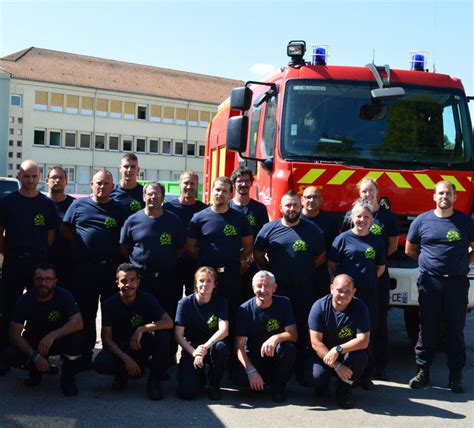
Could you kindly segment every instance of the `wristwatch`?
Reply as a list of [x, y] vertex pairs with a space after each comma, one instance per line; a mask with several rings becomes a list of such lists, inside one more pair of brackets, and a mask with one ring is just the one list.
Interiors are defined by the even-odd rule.
[[343, 351], [343, 349], [341, 345], [337, 345], [335, 348], [336, 352], [341, 355]]

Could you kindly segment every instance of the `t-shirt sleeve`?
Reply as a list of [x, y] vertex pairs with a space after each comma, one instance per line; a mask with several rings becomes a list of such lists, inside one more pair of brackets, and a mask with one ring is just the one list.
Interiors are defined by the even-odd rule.
[[17, 302], [10, 318], [10, 321], [15, 323], [22, 324], [27, 320], [28, 316], [28, 314], [31, 310], [29, 303], [29, 300], [26, 295], [20, 298]]
[[185, 246], [186, 238], [184, 231], [182, 227], [182, 223], [178, 216], [175, 216], [176, 224], [177, 222], [176, 229], [176, 248], [181, 249]]
[[256, 250], [265, 252], [267, 250], [268, 246], [268, 229], [265, 225], [260, 231], [255, 239], [254, 248]]
[[286, 327], [296, 323], [296, 322], [292, 305], [290, 301], [290, 300], [285, 298], [283, 301], [284, 303], [283, 307], [284, 309], [283, 327]]
[[194, 214], [188, 226], [187, 237], [194, 239], [199, 239], [201, 236], [201, 229], [200, 225], [199, 218], [196, 214]]
[[151, 309], [153, 318], [154, 321], [158, 321], [165, 313], [166, 312], [159, 303], [157, 299], [152, 295], [149, 295], [149, 302]]
[[326, 249], [326, 245], [323, 233], [321, 229], [317, 226], [315, 226], [315, 230], [313, 235], [314, 255], [316, 256], [320, 256]]
[[185, 314], [185, 303], [187, 299], [183, 297], [178, 303], [175, 319], [175, 325], [184, 327], [186, 325]]
[[310, 330], [315, 331], [322, 332], [324, 331], [323, 320], [322, 313], [323, 315], [321, 303], [320, 301], [316, 301], [313, 305], [310, 311], [308, 318], [308, 325]]
[[112, 305], [110, 301], [108, 302], [106, 301], [103, 306], [102, 311], [102, 327], [112, 327], [113, 323], [113, 314]]
[[241, 214], [241, 236], [243, 237], [252, 236], [252, 231], [250, 223], [246, 215]]
[[60, 224], [61, 222], [55, 205], [53, 201], [48, 200], [49, 215], [47, 217], [47, 226], [48, 230], [54, 229], [56, 230]]
[[386, 254], [385, 245], [382, 239], [377, 237], [376, 246], [376, 265], [385, 265], [386, 263]]
[[368, 308], [366, 304], [362, 301], [360, 301], [360, 305], [359, 322], [356, 330], [356, 334], [359, 333], [366, 333], [371, 331], [370, 320], [370, 318]]
[[343, 240], [340, 234], [338, 237], [336, 237], [329, 250], [328, 257], [327, 257], [329, 261], [335, 262], [339, 262], [341, 254], [341, 247]]
[[130, 241], [129, 233], [130, 227], [130, 223], [129, 219], [132, 217], [130, 217], [124, 224], [121, 229], [120, 234], [120, 239], [119, 243], [122, 244], [128, 244]]
[[247, 328], [247, 313], [244, 307], [240, 306], [238, 309], [236, 317], [235, 336], [246, 337], [248, 337]]
[[64, 290], [65, 309], [66, 315], [68, 319], [80, 312], [77, 304], [72, 294], [66, 290]]
[[399, 236], [400, 234], [399, 226], [397, 218], [395, 214], [393, 214], [390, 210], [390, 219], [387, 226], [388, 226], [387, 234], [390, 238], [391, 237]]
[[408, 241], [413, 244], [417, 244], [417, 246], [420, 242], [419, 229], [420, 221], [418, 216], [411, 224], [408, 231], [407, 238]]
[[228, 311], [228, 302], [225, 298], [221, 298], [219, 303], [218, 312], [218, 316], [220, 320], [227, 321], [229, 320]]
[[68, 223], [66, 224], [74, 225], [74, 214], [76, 209], [77, 201], [76, 199], [69, 207], [66, 212], [63, 218], [63, 223]]

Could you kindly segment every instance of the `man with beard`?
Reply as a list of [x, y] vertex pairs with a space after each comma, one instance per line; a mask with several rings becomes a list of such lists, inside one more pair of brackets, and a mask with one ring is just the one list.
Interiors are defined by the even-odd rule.
[[[246, 215], [250, 223], [254, 240], [263, 226], [269, 221], [267, 210], [264, 204], [250, 198], [250, 192], [254, 179], [251, 169], [247, 167], [242, 166], [233, 171], [230, 178], [234, 188], [234, 195], [230, 203], [230, 207]], [[242, 278], [242, 290], [243, 300], [247, 300], [253, 296], [252, 287], [252, 279], [258, 268], [253, 260], [253, 255], [250, 255], [246, 260], [242, 260], [241, 264]]]
[[229, 319], [232, 331], [233, 317], [237, 308], [241, 301], [241, 289], [240, 270], [241, 260], [245, 259], [252, 253], [253, 245], [253, 238], [249, 222], [246, 216], [229, 207], [232, 190], [232, 183], [228, 177], [217, 177], [212, 186], [213, 205], [199, 212], [192, 217], [189, 227], [186, 248], [189, 254], [198, 261], [198, 266], [212, 266], [217, 273], [218, 293], [229, 300]]
[[255, 241], [254, 257], [257, 264], [261, 269], [268, 269], [275, 275], [279, 288], [279, 294], [286, 296], [290, 299], [295, 312], [298, 329], [298, 339], [297, 374], [298, 380], [303, 381], [303, 357], [309, 343], [307, 320], [312, 303], [316, 300], [315, 269], [324, 263], [326, 256], [324, 238], [320, 228], [306, 220], [300, 219], [301, 209], [301, 200], [294, 191], [290, 190], [282, 197], [280, 206], [282, 217], [263, 226]]
[[31, 288], [34, 269], [37, 264], [46, 262], [49, 247], [54, 240], [58, 219], [54, 203], [44, 195], [38, 191], [37, 186], [40, 180], [40, 170], [37, 163], [32, 160], [26, 160], [21, 163], [18, 174], [21, 188], [0, 200], [0, 253], [4, 254], [3, 271], [3, 277], [0, 283], [0, 349], [8, 343], [8, 324], [11, 311], [25, 288]]
[[[70, 243], [63, 238], [59, 233], [60, 224], [58, 224], [55, 240], [51, 246], [49, 253], [49, 261], [55, 266], [59, 284], [67, 289], [71, 289], [73, 267], [71, 249]], [[67, 210], [74, 200], [72, 196], [66, 194], [65, 189], [67, 185], [67, 171], [62, 167], [57, 165], [50, 168], [45, 181], [48, 187], [48, 196], [55, 204], [59, 220], [62, 221]]]
[[51, 367], [47, 359], [49, 355], [62, 355], [62, 369], [60, 381], [61, 389], [64, 395], [71, 396], [79, 394], [73, 376], [80, 370], [81, 336], [80, 331], [83, 327], [83, 320], [71, 293], [64, 289], [56, 286], [57, 280], [53, 265], [42, 264], [37, 266], [33, 277], [34, 289], [30, 290], [19, 299], [11, 316], [10, 335], [12, 346], [6, 349], [0, 356], [0, 361], [8, 366], [25, 367], [29, 370], [29, 375], [24, 382], [25, 386], [34, 387], [41, 383], [42, 375], [49, 372]]
[[440, 181], [435, 186], [433, 198], [437, 207], [418, 216], [410, 226], [407, 238], [405, 251], [408, 256], [418, 261], [420, 273], [418, 280], [418, 298], [420, 310], [420, 332], [415, 351], [418, 373], [408, 382], [411, 388], [422, 388], [430, 385], [430, 368], [437, 345], [439, 324], [442, 319], [446, 322], [447, 352], [447, 359], [449, 370], [449, 388], [456, 393], [464, 392], [462, 381], [462, 370], [466, 361], [466, 353], [464, 337], [464, 330], [468, 300], [469, 281], [467, 275], [469, 271], [469, 264], [474, 262], [474, 220], [469, 216], [454, 209], [453, 205], [456, 198], [456, 190], [454, 184], [448, 181]]
[[143, 196], [143, 186], [138, 183], [137, 179], [140, 169], [137, 156], [133, 153], [127, 153], [122, 157], [119, 169], [121, 174], [121, 178], [120, 182], [116, 184], [110, 196], [111, 199], [115, 200], [124, 206], [128, 211], [128, 216], [140, 210], [144, 207]]
[[[197, 199], [198, 185], [198, 177], [196, 173], [192, 171], [184, 171], [181, 175], [179, 180], [180, 192], [180, 197], [164, 204], [162, 209], [172, 212], [177, 215], [181, 222], [181, 226], [184, 236], [186, 236], [189, 224], [194, 214], [207, 208], [207, 205]], [[183, 253], [179, 258], [176, 270], [178, 278], [177, 283], [178, 300], [181, 299], [183, 291], [182, 287], [184, 286], [186, 296], [194, 293], [194, 274], [197, 268], [196, 264], [196, 260], [192, 259], [187, 253]]]
[[119, 245], [120, 229], [127, 217], [127, 213], [124, 207], [116, 201], [110, 199], [110, 195], [113, 188], [113, 178], [110, 172], [104, 168], [95, 173], [90, 184], [92, 192], [90, 197], [75, 200], [68, 209], [63, 219], [62, 232], [63, 236], [71, 242], [73, 246], [76, 282], [73, 286], [73, 291], [84, 320], [84, 329], [86, 338], [87, 358], [91, 358], [96, 339], [96, 326], [95, 322], [98, 306], [99, 295], [102, 301], [116, 291], [115, 282], [115, 273], [116, 267], [120, 260]]

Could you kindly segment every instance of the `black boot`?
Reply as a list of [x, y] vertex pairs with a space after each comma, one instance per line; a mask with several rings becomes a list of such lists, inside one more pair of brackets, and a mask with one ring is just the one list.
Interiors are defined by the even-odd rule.
[[41, 383], [42, 379], [42, 374], [35, 369], [29, 371], [29, 374], [27, 378], [25, 378], [24, 383], [25, 386], [32, 387], [38, 386]]
[[272, 387], [272, 401], [276, 403], [282, 403], [286, 401], [287, 400], [286, 385], [287, 384], [274, 384]]
[[151, 376], [149, 376], [147, 382], [147, 394], [149, 399], [155, 401], [164, 399], [163, 398], [163, 394], [161, 386], [160, 381], [155, 379]]
[[449, 386], [452, 392], [457, 393], [464, 393], [464, 389], [462, 383], [462, 374], [461, 370], [450, 370], [449, 377]]
[[336, 400], [339, 405], [342, 409], [348, 409], [353, 408], [354, 404], [352, 396], [352, 386], [341, 381], [340, 380], [336, 390]]
[[60, 381], [60, 386], [62, 393], [66, 396], [74, 396], [78, 395], [78, 391], [77, 387], [75, 383], [75, 374], [80, 371], [80, 367], [79, 367], [81, 363], [80, 358], [72, 360], [66, 357], [63, 357], [62, 367]]
[[416, 375], [409, 381], [409, 386], [413, 389], [417, 389], [426, 387], [430, 385], [430, 371], [428, 366], [418, 366], [418, 371]]

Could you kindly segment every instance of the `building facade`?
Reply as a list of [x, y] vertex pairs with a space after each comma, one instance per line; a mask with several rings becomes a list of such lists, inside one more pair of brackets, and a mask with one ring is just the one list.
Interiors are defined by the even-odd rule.
[[[241, 81], [115, 61], [35, 48], [30, 48], [0, 59], [0, 123], [8, 124], [6, 131], [0, 132], [0, 152], [2, 156], [0, 175], [15, 176], [22, 159], [35, 159], [45, 173], [51, 165], [61, 164], [68, 172], [68, 193], [88, 193], [90, 178], [96, 170], [103, 167], [112, 170], [114, 181], [118, 180], [118, 166], [124, 152], [135, 152], [138, 156], [141, 169], [139, 178], [149, 180], [176, 181], [183, 170], [192, 169], [202, 177], [207, 126], [217, 110], [218, 104], [228, 97], [233, 87], [242, 85]], [[8, 109], [3, 105], [8, 98]]]

